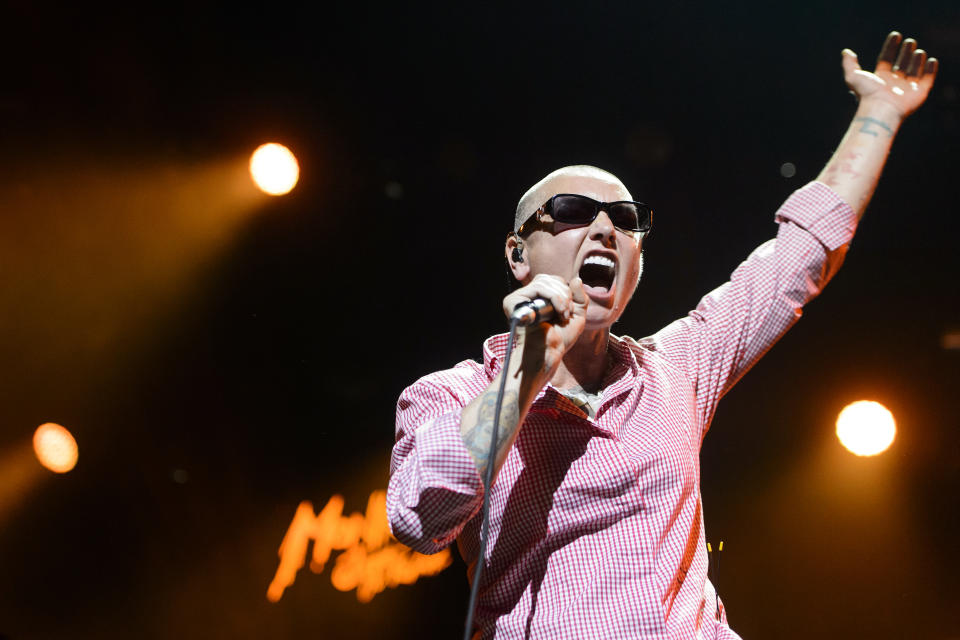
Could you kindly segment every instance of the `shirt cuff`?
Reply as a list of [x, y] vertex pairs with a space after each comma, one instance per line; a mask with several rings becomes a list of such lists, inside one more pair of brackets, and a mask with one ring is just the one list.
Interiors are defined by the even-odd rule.
[[812, 182], [793, 193], [777, 212], [776, 219], [778, 223], [789, 220], [813, 235], [830, 251], [834, 251], [850, 242], [857, 226], [857, 218], [853, 209], [828, 186], [820, 182]]
[[451, 412], [419, 427], [416, 431], [416, 449], [420, 458], [427, 486], [439, 487], [464, 495], [482, 495], [483, 484], [473, 458], [465, 446], [460, 431], [460, 415]]

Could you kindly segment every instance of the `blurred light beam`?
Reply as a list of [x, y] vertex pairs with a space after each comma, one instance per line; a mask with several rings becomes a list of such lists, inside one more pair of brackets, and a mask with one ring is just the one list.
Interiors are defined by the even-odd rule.
[[26, 441], [7, 449], [0, 454], [0, 529], [4, 526], [6, 522], [19, 504], [39, 482], [43, 474], [41, 467], [37, 464], [30, 441]]
[[[40, 406], [49, 414], [63, 413], [108, 389], [117, 394], [127, 381], [127, 367], [184, 315], [208, 282], [212, 269], [267, 199], [250, 181], [247, 169], [249, 155], [244, 151], [224, 157], [193, 160], [186, 158], [151, 161], [135, 154], [115, 159], [68, 156], [53, 163], [25, 162], [0, 177], [0, 272], [17, 276], [0, 279], [0, 299], [11, 301], [0, 318], [0, 348], [6, 360], [24, 364], [0, 370], [0, 386], [15, 403], [8, 410]], [[56, 388], [55, 395], [37, 380], [49, 380]]]

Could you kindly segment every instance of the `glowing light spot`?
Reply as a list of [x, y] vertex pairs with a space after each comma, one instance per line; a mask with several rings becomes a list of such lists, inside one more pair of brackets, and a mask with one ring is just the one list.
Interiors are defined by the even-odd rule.
[[33, 440], [34, 449], [38, 459], [43, 466], [57, 473], [65, 473], [73, 469], [78, 459], [78, 449], [76, 441], [68, 430], [58, 424], [46, 423], [37, 428]]
[[388, 198], [396, 200], [402, 199], [404, 192], [402, 184], [396, 181], [388, 181], [385, 186], [385, 194]]
[[297, 160], [291, 151], [286, 147], [277, 143], [268, 143], [262, 145], [255, 150], [251, 157], [250, 164], [250, 171], [252, 179], [261, 190], [270, 195], [283, 195], [291, 191], [298, 181], [299, 175], [299, 168]]
[[839, 414], [836, 424], [836, 434], [843, 446], [853, 453], [860, 456], [873, 456], [885, 451], [894, 440], [896, 432], [895, 422], [892, 413], [880, 403], [869, 401], [857, 401], [844, 408]]

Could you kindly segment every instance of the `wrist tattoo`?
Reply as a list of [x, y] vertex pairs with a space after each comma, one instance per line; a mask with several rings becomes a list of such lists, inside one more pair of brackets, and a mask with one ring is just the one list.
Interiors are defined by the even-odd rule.
[[888, 138], [893, 135], [893, 129], [883, 121], [867, 116], [857, 117], [853, 121], [862, 123], [862, 126], [859, 131], [875, 137], [879, 137], [879, 132], [873, 126], [882, 128], [886, 133]]
[[[476, 424], [469, 428], [463, 435], [463, 440], [482, 473], [486, 471], [487, 466], [494, 461], [489, 460], [490, 447], [497, 401], [497, 393], [492, 391], [484, 394], [480, 403]], [[518, 397], [516, 391], [507, 391], [504, 395], [500, 417], [496, 448], [498, 456], [504, 446], [510, 439], [517, 426], [519, 419]]]

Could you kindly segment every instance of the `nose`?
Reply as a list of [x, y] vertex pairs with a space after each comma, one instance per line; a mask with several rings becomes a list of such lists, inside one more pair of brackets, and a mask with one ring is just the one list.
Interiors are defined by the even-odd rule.
[[595, 219], [591, 224], [589, 231], [589, 239], [601, 242], [604, 246], [611, 247], [616, 245], [615, 227], [606, 212], [601, 210]]

